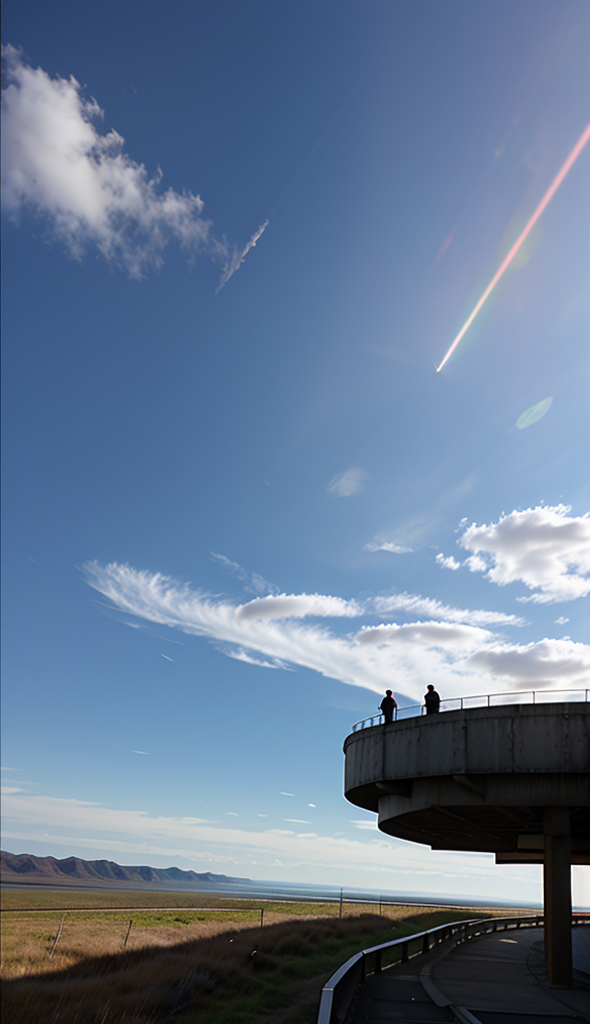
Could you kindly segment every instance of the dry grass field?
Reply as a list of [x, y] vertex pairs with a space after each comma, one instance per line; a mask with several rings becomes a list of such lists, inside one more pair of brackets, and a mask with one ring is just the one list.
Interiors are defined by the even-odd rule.
[[[374, 907], [346, 903], [341, 921], [335, 904], [276, 903], [153, 892], [31, 892], [9, 889], [3, 897], [2, 942], [3, 1015], [10, 1024], [147, 1024], [165, 1021], [205, 1024], [305, 1024], [313, 1021], [322, 984], [338, 965], [358, 949], [459, 918], [490, 916], [490, 912], [456, 911], [421, 911], [407, 906], [384, 907], [381, 916]], [[50, 955], [63, 915], [63, 925], [54, 956]], [[55, 908], [33, 914], [33, 907]], [[264, 926], [260, 927], [260, 908], [264, 908]], [[206, 909], [162, 909], [167, 908], [210, 907]]]

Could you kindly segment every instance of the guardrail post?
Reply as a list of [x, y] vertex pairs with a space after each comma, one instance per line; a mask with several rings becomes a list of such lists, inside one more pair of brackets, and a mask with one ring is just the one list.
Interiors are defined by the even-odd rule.
[[430, 948], [429, 939], [429, 935], [427, 934], [423, 936], [422, 948], [422, 952], [424, 953], [428, 952]]
[[408, 962], [408, 943], [406, 942], [402, 944], [402, 949], [401, 962], [404, 963]]
[[381, 950], [378, 950], [376, 954], [375, 973], [380, 973], [382, 970], [382, 955]]

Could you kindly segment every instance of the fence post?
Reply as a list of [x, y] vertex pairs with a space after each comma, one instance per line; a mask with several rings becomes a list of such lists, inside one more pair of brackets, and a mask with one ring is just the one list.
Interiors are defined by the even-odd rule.
[[343, 900], [343, 890], [342, 886], [340, 892], [339, 913], [339, 918], [343, 917], [342, 916]]
[[61, 919], [57, 933], [51, 950], [49, 956], [53, 957], [56, 948], [61, 935], [65, 914], [64, 914]]
[[132, 919], [130, 919], [127, 931], [125, 937], [123, 945], [124, 950], [125, 949], [129, 936], [132, 926]]
[[264, 908], [261, 908], [260, 917], [260, 927], [263, 927], [264, 912]]

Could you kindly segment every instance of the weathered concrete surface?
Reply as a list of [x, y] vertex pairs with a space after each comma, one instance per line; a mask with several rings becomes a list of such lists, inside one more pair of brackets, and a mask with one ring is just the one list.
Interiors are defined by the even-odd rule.
[[[556, 988], [549, 988], [548, 978], [543, 979], [542, 964], [543, 929], [539, 928], [478, 937], [456, 948], [432, 969], [431, 978], [440, 991], [451, 1003], [467, 1008], [477, 1016], [481, 1013], [510, 1013], [512, 1021], [519, 1021], [521, 1011], [524, 1020], [532, 1020], [536, 1014], [546, 1021], [575, 1015], [578, 1021], [590, 1021], [590, 992], [579, 989], [567, 992]], [[575, 946], [584, 928], [575, 928], [573, 933]]]
[[515, 773], [585, 773], [589, 770], [590, 704], [582, 703], [518, 705], [463, 710], [397, 721], [386, 727], [378, 726], [351, 734], [345, 741], [346, 769], [346, 792], [373, 780], [397, 780], [462, 774]]
[[571, 823], [572, 860], [586, 864], [590, 857], [590, 704], [565, 703], [477, 708], [406, 720], [353, 733], [345, 741], [345, 795], [352, 803], [378, 813], [380, 829], [398, 837], [444, 849], [488, 850], [526, 862], [530, 847], [530, 862], [541, 861], [544, 807], [567, 807]]

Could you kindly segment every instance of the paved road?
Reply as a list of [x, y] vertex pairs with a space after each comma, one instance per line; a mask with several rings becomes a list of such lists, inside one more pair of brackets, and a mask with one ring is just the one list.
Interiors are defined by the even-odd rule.
[[[479, 1024], [569, 1024], [590, 1024], [590, 991], [581, 989], [569, 991], [549, 987], [543, 955], [542, 932], [541, 928], [504, 932], [478, 938], [454, 948], [447, 944], [447, 954], [439, 947], [428, 954], [369, 978], [361, 992], [351, 1024], [445, 1024], [456, 1021], [450, 1004], [468, 1009]], [[590, 939], [590, 928], [580, 927], [574, 930], [574, 964], [584, 970], [589, 968], [586, 960]]]

